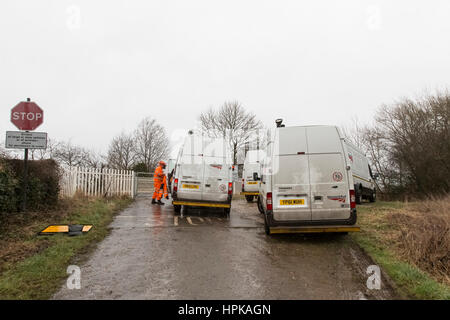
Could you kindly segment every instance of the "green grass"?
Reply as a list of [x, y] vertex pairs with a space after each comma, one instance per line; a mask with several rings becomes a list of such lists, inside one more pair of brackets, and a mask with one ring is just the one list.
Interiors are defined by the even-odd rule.
[[[22, 260], [11, 264], [0, 276], [0, 299], [48, 299], [57, 291], [67, 277], [66, 268], [77, 254], [88, 252], [92, 248], [107, 235], [109, 231], [107, 227], [112, 220], [116, 212], [125, 207], [132, 201], [128, 199], [117, 199], [109, 200], [99, 199], [85, 202], [68, 209], [70, 211], [59, 221], [54, 221], [54, 224], [68, 223], [87, 224], [95, 225], [91, 231], [81, 236], [72, 237], [62, 234], [50, 236], [39, 236], [35, 235], [25, 241], [30, 242], [48, 241], [48, 245], [45, 249]], [[39, 229], [46, 227], [41, 225]]]
[[361, 227], [361, 232], [352, 235], [353, 239], [357, 242], [359, 246], [365, 250], [379, 266], [383, 268], [396, 285], [400, 295], [405, 298], [416, 299], [429, 299], [450, 300], [450, 287], [437, 281], [425, 272], [410, 263], [398, 255], [389, 240], [388, 234], [393, 228], [386, 219], [386, 213], [396, 209], [400, 209], [404, 208], [404, 204], [400, 202], [379, 202], [372, 204], [364, 204], [358, 207], [358, 222]]

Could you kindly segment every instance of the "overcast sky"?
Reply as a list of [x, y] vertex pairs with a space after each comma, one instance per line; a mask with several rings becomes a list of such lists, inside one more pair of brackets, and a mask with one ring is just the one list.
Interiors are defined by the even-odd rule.
[[4, 131], [16, 129], [10, 122], [10, 110], [16, 103], [29, 97], [44, 109], [44, 123], [36, 131], [47, 131], [50, 138], [68, 141], [104, 153], [112, 137], [123, 131], [132, 131], [143, 117], [152, 116], [168, 130], [169, 135], [196, 126], [199, 113], [211, 106], [217, 107], [226, 100], [237, 100], [271, 127], [275, 118], [284, 118], [287, 125], [325, 124], [343, 125], [356, 116], [362, 122], [370, 122], [378, 106], [406, 96], [413, 97], [424, 92], [448, 87], [450, 80], [450, 0], [395, 0], [261, 1], [163, 0], [125, 1], [2, 0], [0, 6], [0, 126], [4, 141]]

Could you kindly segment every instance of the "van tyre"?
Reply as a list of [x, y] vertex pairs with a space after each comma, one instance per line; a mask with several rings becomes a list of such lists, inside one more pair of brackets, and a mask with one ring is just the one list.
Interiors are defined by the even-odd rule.
[[224, 213], [228, 218], [229, 214], [230, 216], [231, 208], [224, 208]]
[[269, 226], [267, 214], [265, 214], [264, 217], [264, 227], [266, 235], [270, 235], [270, 226]]
[[173, 205], [174, 209], [175, 214], [176, 213], [180, 213], [181, 211], [181, 205]]
[[252, 202], [254, 198], [254, 196], [252, 195], [246, 195], [245, 197], [247, 201], [248, 202]]
[[350, 225], [355, 225], [357, 221], [357, 214], [356, 209], [353, 209], [351, 212], [351, 214], [350, 219], [349, 219], [347, 224]]
[[369, 198], [369, 201], [372, 203], [376, 201], [376, 190], [374, 189], [371, 194]]
[[356, 204], [361, 204], [362, 202], [362, 190], [360, 187], [356, 193]]
[[264, 214], [264, 212], [263, 208], [261, 204], [260, 198], [258, 195], [257, 201], [257, 205], [258, 209], [261, 214]]

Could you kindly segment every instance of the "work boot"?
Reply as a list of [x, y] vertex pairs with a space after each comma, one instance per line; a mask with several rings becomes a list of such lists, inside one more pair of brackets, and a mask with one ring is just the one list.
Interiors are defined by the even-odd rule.
[[157, 203], [155, 199], [152, 199], [151, 204], [156, 204]]
[[161, 205], [165, 205], [164, 204], [161, 200], [158, 200], [157, 204]]

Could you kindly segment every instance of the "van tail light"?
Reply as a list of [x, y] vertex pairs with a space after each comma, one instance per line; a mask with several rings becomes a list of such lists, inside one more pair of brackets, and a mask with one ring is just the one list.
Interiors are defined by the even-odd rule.
[[356, 201], [355, 190], [350, 190], [350, 207], [351, 209], [356, 208]]
[[231, 195], [232, 195], [233, 190], [233, 186], [232, 182], [229, 182], [228, 185], [228, 194]]
[[246, 179], [242, 179], [242, 190], [244, 193], [244, 188], [245, 182], [244, 184], [245, 180]]
[[173, 187], [174, 192], [177, 192], [178, 186], [178, 179], [175, 179], [174, 182], [174, 189]]
[[270, 192], [267, 193], [267, 198], [266, 202], [267, 206], [267, 210], [271, 210], [273, 209], [272, 200], [272, 193]]

